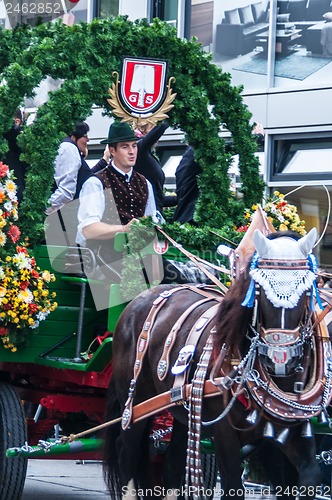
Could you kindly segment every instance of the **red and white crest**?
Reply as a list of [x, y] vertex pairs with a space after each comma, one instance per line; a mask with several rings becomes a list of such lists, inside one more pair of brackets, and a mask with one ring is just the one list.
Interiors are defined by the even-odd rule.
[[168, 249], [168, 242], [165, 240], [159, 240], [155, 241], [153, 246], [156, 253], [161, 255], [162, 254], [166, 253]]
[[145, 59], [129, 57], [124, 57], [123, 61], [121, 81], [119, 97], [123, 106], [130, 114], [144, 116], [152, 113], [162, 105], [165, 95], [166, 88], [167, 68], [168, 65], [166, 61], [150, 59]]

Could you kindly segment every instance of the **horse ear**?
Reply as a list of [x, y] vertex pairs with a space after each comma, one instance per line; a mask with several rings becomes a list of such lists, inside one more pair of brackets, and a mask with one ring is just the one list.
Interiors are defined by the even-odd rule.
[[270, 241], [264, 236], [260, 230], [257, 229], [254, 231], [253, 238], [256, 250], [260, 257], [263, 257], [268, 254]]
[[317, 232], [316, 228], [312, 228], [307, 235], [306, 235], [299, 240], [298, 241], [298, 245], [301, 251], [306, 258], [311, 251], [317, 239]]

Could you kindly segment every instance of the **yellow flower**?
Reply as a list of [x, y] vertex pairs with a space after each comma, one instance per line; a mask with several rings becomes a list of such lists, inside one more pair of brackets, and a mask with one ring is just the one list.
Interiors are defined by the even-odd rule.
[[11, 350], [11, 352], [16, 352], [17, 351], [17, 347], [12, 347]]
[[255, 211], [257, 210], [258, 206], [259, 205], [255, 204], [253, 205], [252, 206], [252, 210]]
[[34, 319], [30, 317], [28, 320], [28, 324], [31, 326], [35, 324], [35, 323]]
[[287, 230], [287, 226], [286, 225], [282, 223], [281, 225], [280, 223], [279, 230], [282, 231], [286, 231]]
[[274, 193], [274, 196], [278, 197], [280, 193], [278, 192], [280, 191], [274, 191], [273, 195]]

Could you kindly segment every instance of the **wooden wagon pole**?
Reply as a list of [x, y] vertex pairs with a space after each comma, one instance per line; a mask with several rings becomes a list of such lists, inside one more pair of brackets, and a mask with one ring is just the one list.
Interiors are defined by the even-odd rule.
[[[169, 390], [134, 406], [133, 409], [132, 423], [135, 424], [135, 423], [171, 407], [179, 404], [179, 400], [173, 402], [171, 390]], [[71, 434], [68, 436], [62, 436], [61, 441], [63, 444], [74, 441], [92, 433], [100, 431], [121, 421], [123, 417], [118, 417], [114, 419], [76, 434]], [[214, 397], [221, 394], [220, 388], [224, 377], [218, 377], [212, 381], [207, 379], [204, 384], [204, 392], [203, 397]], [[186, 384], [183, 391], [184, 397], [182, 403], [185, 403], [189, 398], [192, 384]]]

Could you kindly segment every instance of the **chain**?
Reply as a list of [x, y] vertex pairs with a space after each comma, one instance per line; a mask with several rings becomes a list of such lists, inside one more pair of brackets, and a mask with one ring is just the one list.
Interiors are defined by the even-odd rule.
[[320, 463], [324, 463], [326, 465], [332, 465], [332, 449], [331, 449], [327, 451], [322, 451], [320, 455], [317, 456], [317, 458]]
[[328, 383], [325, 384], [323, 397], [321, 405], [305, 405], [292, 401], [287, 398], [282, 396], [261, 379], [257, 371], [255, 370], [248, 375], [253, 378], [250, 380], [254, 380], [256, 384], [263, 388], [266, 392], [280, 401], [285, 404], [295, 409], [303, 411], [314, 412], [321, 411], [324, 406], [323, 402], [327, 401], [328, 396], [329, 392], [330, 382], [330, 378], [328, 379]]
[[220, 415], [213, 420], [209, 421], [202, 421], [202, 425], [207, 426], [213, 425], [221, 420], [227, 416], [230, 411], [237, 400], [240, 393], [245, 382], [247, 378], [251, 372], [256, 356], [256, 347], [258, 339], [258, 336], [251, 339], [251, 345], [247, 354], [243, 359], [239, 365], [239, 371], [242, 370], [242, 376], [237, 375], [234, 379], [231, 379], [231, 383], [229, 389], [235, 381], [237, 384], [237, 388], [232, 397], [230, 401], [224, 409]]
[[173, 428], [174, 427], [170, 426], [165, 429], [161, 429], [153, 430], [152, 435], [151, 433], [150, 438], [153, 442], [153, 444], [155, 448], [159, 448], [161, 443], [165, 437], [166, 436], [172, 432]]
[[61, 439], [58, 439], [51, 442], [49, 441], [40, 440], [38, 441], [38, 445], [31, 447], [26, 441], [23, 446], [19, 447], [10, 448], [11, 452], [13, 450], [20, 454], [21, 453], [27, 453], [32, 455], [32, 454], [41, 450], [43, 450], [47, 453], [53, 447], [62, 443]]

